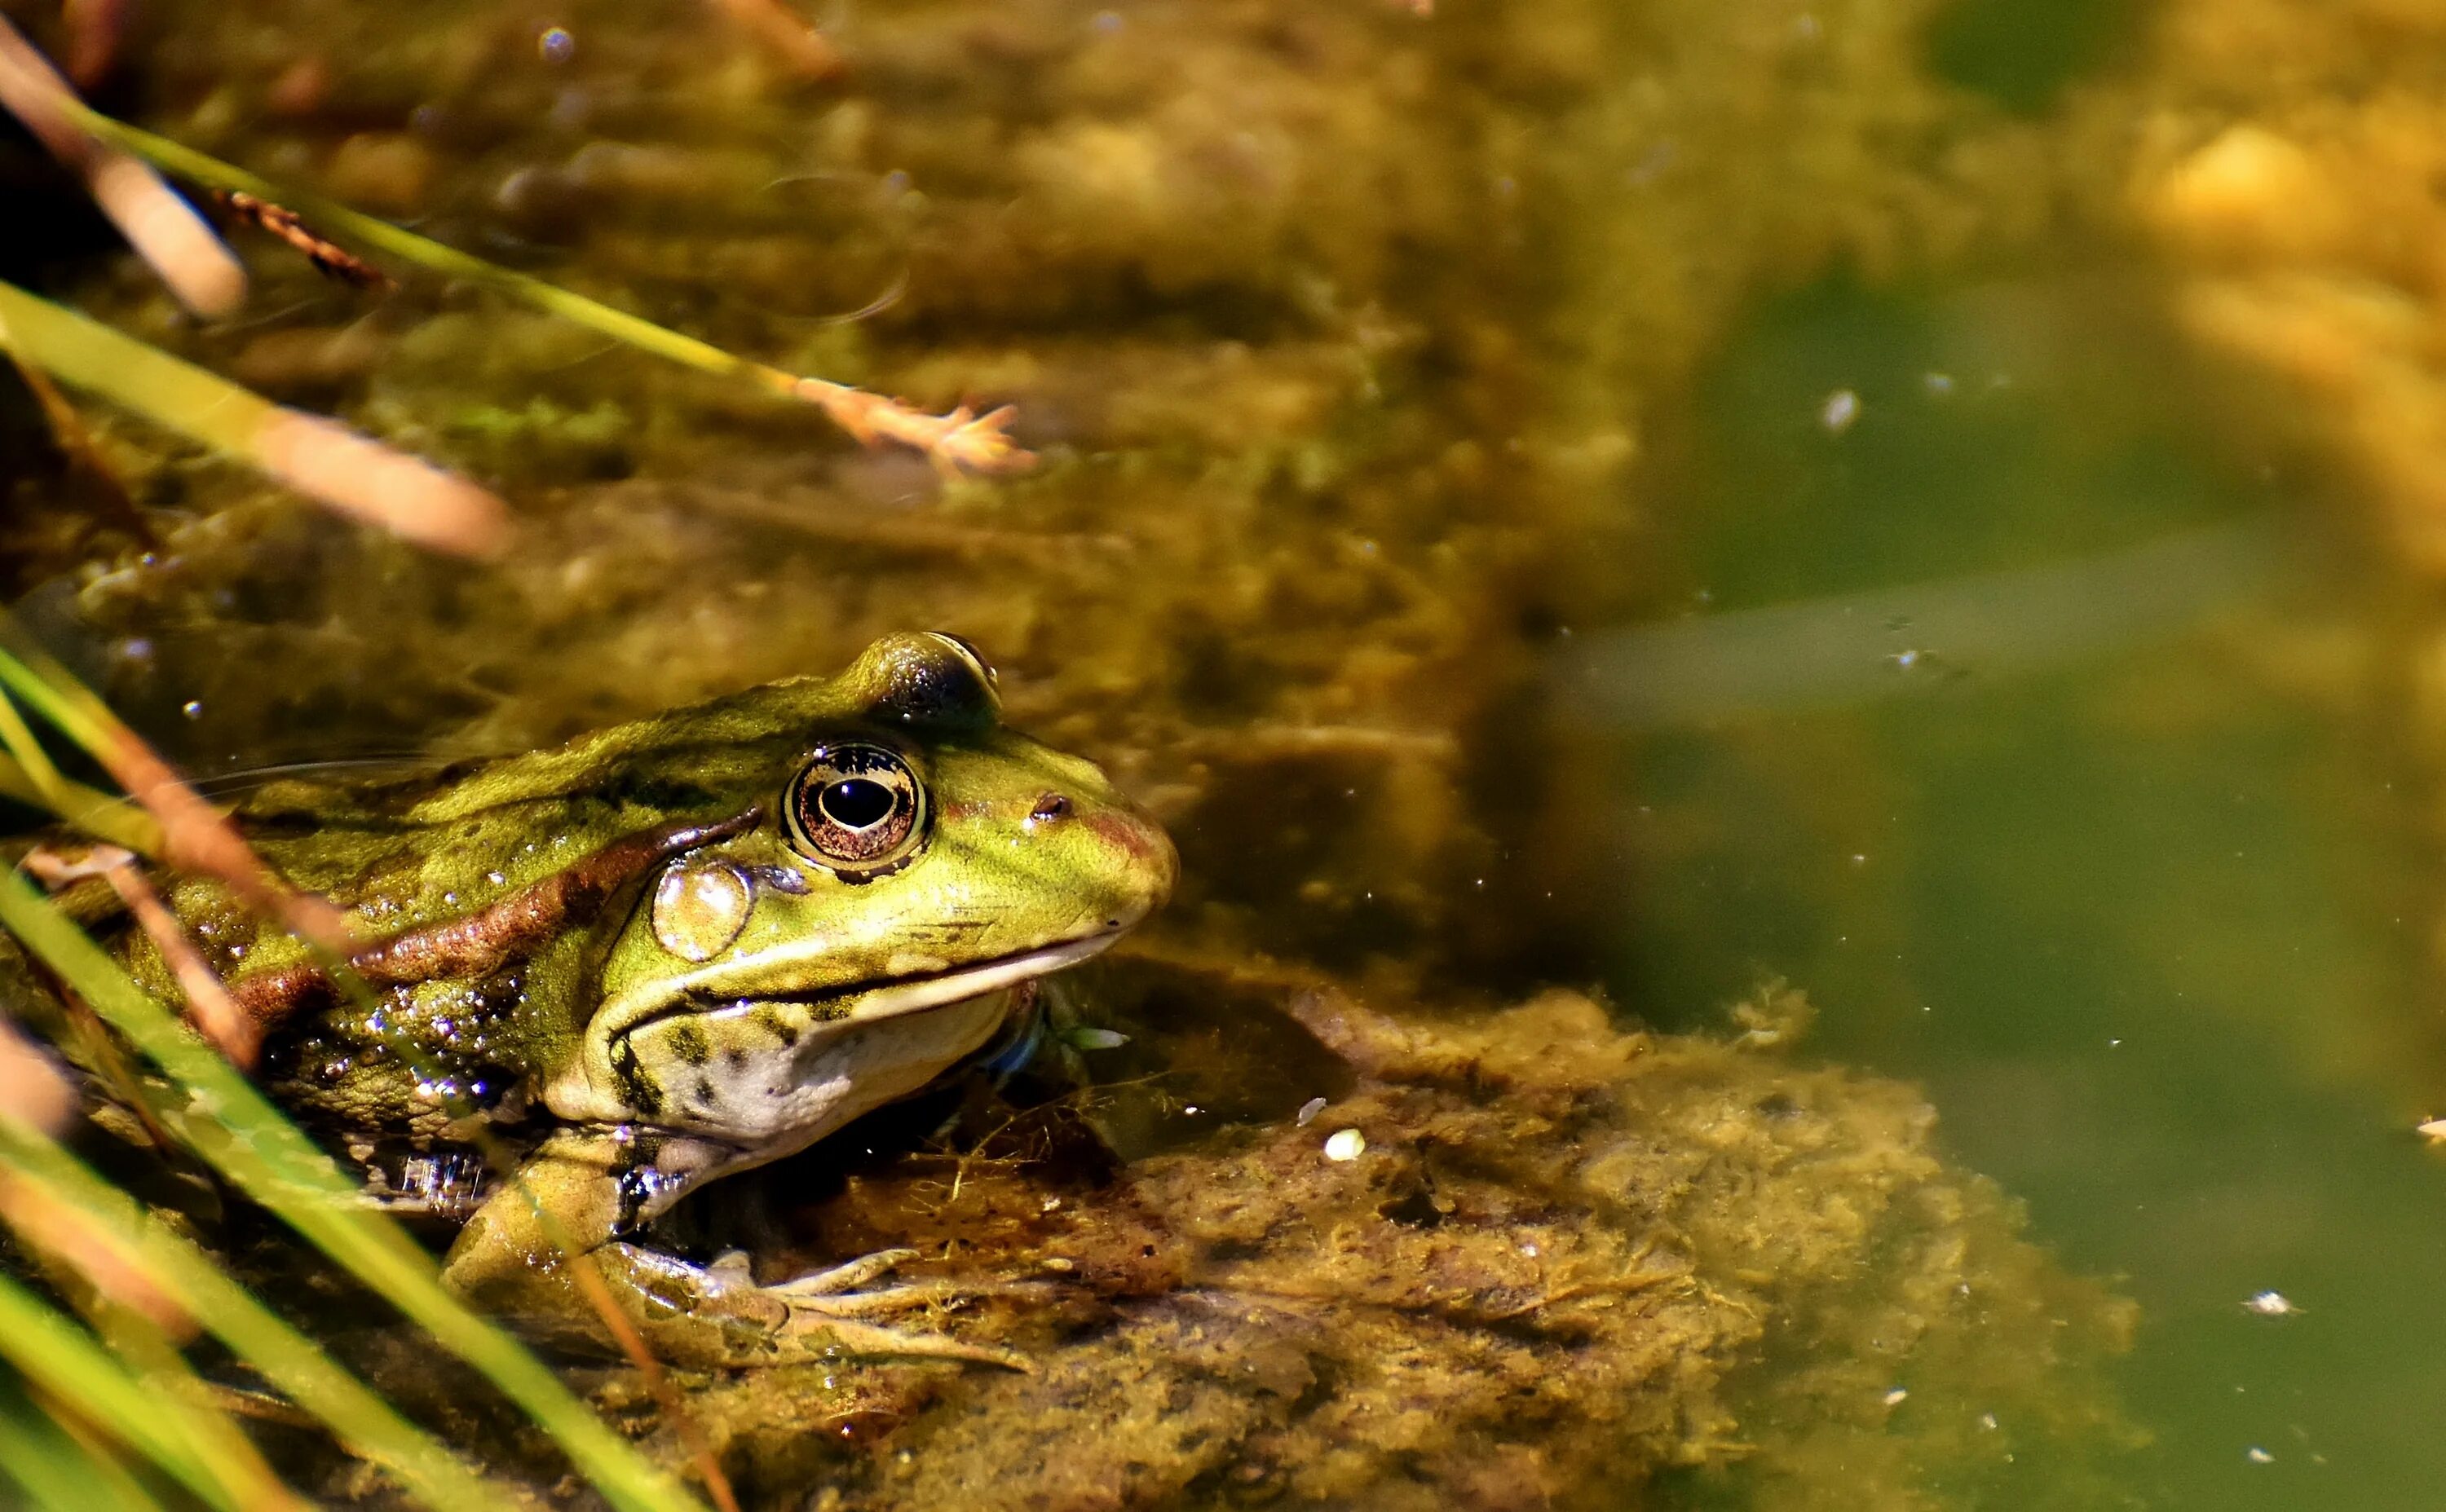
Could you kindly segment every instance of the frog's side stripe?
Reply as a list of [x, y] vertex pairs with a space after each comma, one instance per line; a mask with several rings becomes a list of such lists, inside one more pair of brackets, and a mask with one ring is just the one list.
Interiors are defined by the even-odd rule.
[[[618, 838], [566, 867], [463, 916], [401, 933], [350, 958], [349, 967], [371, 986], [396, 986], [450, 978], [482, 976], [553, 941], [567, 926], [592, 914], [627, 882], [677, 854], [742, 833], [762, 820], [761, 805], [711, 825], [678, 819]], [[308, 961], [244, 978], [232, 984], [233, 999], [258, 1025], [269, 1029], [310, 1004], [328, 1002], [334, 995], [330, 976], [321, 964]]]

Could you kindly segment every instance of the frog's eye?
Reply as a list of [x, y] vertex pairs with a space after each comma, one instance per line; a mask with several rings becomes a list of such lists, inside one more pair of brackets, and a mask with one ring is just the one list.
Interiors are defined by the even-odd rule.
[[786, 832], [795, 849], [846, 881], [862, 882], [894, 871], [913, 857], [925, 839], [929, 811], [926, 789], [907, 759], [888, 746], [863, 741], [845, 741], [818, 748], [792, 781], [782, 800]]

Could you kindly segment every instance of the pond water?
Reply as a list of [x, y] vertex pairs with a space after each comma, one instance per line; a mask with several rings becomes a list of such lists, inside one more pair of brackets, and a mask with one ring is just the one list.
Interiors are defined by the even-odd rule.
[[1670, 530], [1687, 587], [1645, 627], [1590, 630], [1571, 676], [1617, 753], [1609, 976], [1621, 999], [1670, 1024], [1774, 973], [1806, 984], [1820, 1008], [1815, 1053], [1919, 1080], [1941, 1110], [1946, 1145], [2030, 1204], [2036, 1232], [2076, 1268], [2117, 1277], [2144, 1312], [2121, 1381], [2154, 1441], [2130, 1462], [2130, 1487], [2144, 1505], [2199, 1507], [2425, 1506], [2446, 1463], [2436, 1361], [2446, 1343], [2440, 1162], [2411, 1131], [2437, 1106], [2441, 1037], [2413, 795], [2423, 782], [2386, 717], [2387, 613], [2362, 549], [2249, 445], [2204, 445], [2176, 356], [2097, 316], [2098, 269], [2083, 275], [1892, 295], [1826, 288], [1766, 311], [1714, 364], [1672, 482], [1693, 505]]
[[[770, 8], [466, 3], [419, 15], [271, 2], [147, 8], [104, 102], [166, 133], [761, 359], [932, 405], [1012, 401], [1035, 472], [968, 478], [411, 266], [379, 299], [254, 241], [254, 304], [232, 321], [187, 321], [62, 208], [4, 252], [9, 272], [206, 365], [475, 476], [507, 498], [525, 533], [498, 564], [439, 562], [316, 515], [235, 468], [103, 413], [101, 444], [165, 539], [154, 552], [28, 509], [6, 539], [19, 614], [182, 763], [209, 772], [329, 756], [522, 749], [603, 721], [846, 660], [878, 632], [939, 625], [995, 656], [1014, 722], [1099, 760], [1174, 829], [1185, 873], [1145, 954], [1209, 985], [1081, 989], [1085, 999], [1179, 1011], [1109, 1063], [1194, 1091], [1135, 1110], [1120, 1153], [1178, 1152], [1221, 1125], [1253, 1140], [1349, 1077], [1308, 1032], [1249, 1006], [1346, 991], [1423, 1023], [1566, 990], [1601, 995], [1616, 1027], [1723, 1037], [1726, 1007], [1781, 980], [1816, 1005], [1795, 1073], [1833, 1105], [1887, 1077], [1924, 1091], [1943, 1157], [2026, 1204], [2026, 1240], [2139, 1304], [2135, 1346], [2110, 1367], [2137, 1446], [2106, 1424], [2096, 1457], [2126, 1505], [2166, 1508], [2426, 1507], [2446, 1479], [2446, 1163], [2414, 1129], [2446, 1109], [2446, 996], [2437, 978], [2432, 759], [2404, 731], [2424, 608], [2356, 475], [2275, 390], [2185, 334], [2169, 264], [2121, 198], [2140, 95], [2189, 65], [2152, 9], [2107, 0], [1609, 5], [926, 3], [827, 19], [852, 66], [836, 76], [714, 23]], [[1589, 1505], [1850, 1507], [1840, 1463], [1783, 1497], [1656, 1450]], [[1885, 1402], [1894, 1432], [1987, 1411], [1975, 1384], [1901, 1372]], [[1877, 1483], [1897, 1506], [2018, 1505], [1940, 1468]], [[942, 1121], [921, 1104], [856, 1157], [886, 1161]], [[1249, 1158], [1231, 1171], [1305, 1197], [1313, 1170]], [[1736, 1091], [1775, 1080], [1678, 1042]], [[1423, 1233], [1443, 1222], [1422, 1185], [1397, 1204]], [[1781, 1091], [1733, 1102], [1770, 1124], [1797, 1105]], [[1498, 1457], [1477, 1502], [1510, 1506]]]

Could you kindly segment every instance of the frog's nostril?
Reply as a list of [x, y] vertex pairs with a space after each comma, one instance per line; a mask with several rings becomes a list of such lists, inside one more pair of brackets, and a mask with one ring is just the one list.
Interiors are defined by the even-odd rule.
[[1042, 795], [1036, 802], [1029, 815], [1031, 820], [1052, 820], [1062, 818], [1069, 814], [1072, 808], [1071, 801], [1063, 794], [1057, 793], [1048, 793]]

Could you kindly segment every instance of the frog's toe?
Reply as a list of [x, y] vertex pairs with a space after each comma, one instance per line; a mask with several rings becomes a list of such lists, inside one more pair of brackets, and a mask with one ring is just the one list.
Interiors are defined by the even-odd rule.
[[914, 1332], [855, 1321], [827, 1312], [805, 1311], [794, 1301], [783, 1337], [784, 1344], [816, 1353], [837, 1350], [856, 1356], [936, 1358], [991, 1365], [1028, 1374], [1034, 1371], [1031, 1362], [1016, 1352], [992, 1346], [970, 1344], [946, 1335]]
[[901, 1262], [917, 1257], [918, 1251], [909, 1248], [893, 1248], [875, 1252], [831, 1268], [800, 1277], [772, 1288], [793, 1296], [809, 1297], [834, 1295], [854, 1290], [889, 1272]]
[[859, 1354], [913, 1354], [974, 1361], [1023, 1371], [1030, 1369], [1024, 1357], [1004, 1349], [964, 1344], [943, 1335], [917, 1333], [859, 1321], [875, 1316], [949, 1305], [983, 1296], [1036, 1296], [1043, 1287], [1023, 1282], [933, 1279], [873, 1289], [867, 1285], [919, 1254], [913, 1249], [898, 1248], [880, 1251], [795, 1279], [762, 1288], [763, 1294], [781, 1302], [787, 1311], [789, 1332]]

